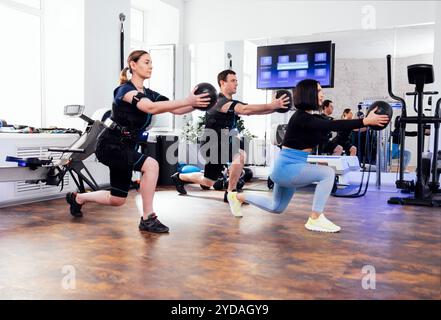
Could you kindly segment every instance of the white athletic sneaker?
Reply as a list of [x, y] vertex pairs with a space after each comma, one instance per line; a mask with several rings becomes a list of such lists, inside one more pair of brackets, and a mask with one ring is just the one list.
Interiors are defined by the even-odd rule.
[[228, 192], [227, 197], [228, 202], [230, 207], [231, 213], [236, 217], [240, 218], [243, 216], [241, 210], [241, 203], [237, 198], [237, 192]]
[[332, 233], [338, 232], [342, 229], [340, 227], [336, 225], [326, 218], [324, 214], [322, 214], [316, 219], [312, 219], [310, 216], [305, 226], [305, 228], [311, 231], [325, 232]]

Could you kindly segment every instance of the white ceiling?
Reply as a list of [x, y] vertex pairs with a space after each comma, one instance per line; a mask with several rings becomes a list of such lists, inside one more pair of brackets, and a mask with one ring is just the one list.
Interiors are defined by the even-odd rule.
[[136, 8], [148, 11], [148, 10], [152, 10], [158, 7], [158, 6], [162, 6], [165, 4], [164, 1], [158, 0], [131, 0], [131, 5]]
[[[428, 24], [426, 25], [402, 27], [393, 29], [373, 30], [354, 30], [348, 31], [316, 34], [307, 36], [295, 37], [288, 36], [275, 39], [242, 39], [248, 40], [258, 45], [267, 45], [332, 40], [336, 45], [336, 49], [338, 58], [358, 58], [362, 59], [371, 58], [383, 58], [388, 54], [392, 54], [396, 57], [404, 57], [432, 53], [434, 49], [434, 24]], [[166, 2], [181, 1], [188, 2], [193, 0], [131, 0], [133, 6], [146, 10], [151, 10], [160, 7], [168, 6]]]
[[387, 54], [391, 54], [397, 57], [403, 57], [433, 53], [434, 47], [434, 25], [424, 25], [422, 26], [404, 27], [395, 29], [375, 30], [358, 30], [328, 33], [298, 37], [286, 37], [275, 39], [258, 39], [250, 41], [259, 46], [280, 44], [309, 42], [330, 40], [336, 44], [336, 51], [339, 58], [358, 58], [362, 59], [371, 58], [384, 58]]

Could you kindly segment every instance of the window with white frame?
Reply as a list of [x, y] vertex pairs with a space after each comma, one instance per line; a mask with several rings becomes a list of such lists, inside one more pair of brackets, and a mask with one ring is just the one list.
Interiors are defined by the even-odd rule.
[[3, 94], [0, 109], [0, 119], [4, 120], [9, 124], [16, 124], [40, 127], [42, 122], [42, 90], [41, 57], [41, 24], [42, 16], [40, 0], [0, 0], [0, 38], [2, 42], [2, 50], [0, 50], [0, 69], [3, 75], [0, 79], [0, 84]]

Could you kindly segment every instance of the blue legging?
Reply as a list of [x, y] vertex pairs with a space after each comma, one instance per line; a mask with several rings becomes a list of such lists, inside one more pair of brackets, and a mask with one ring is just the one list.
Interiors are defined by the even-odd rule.
[[326, 166], [307, 164], [307, 152], [291, 149], [282, 149], [270, 177], [274, 182], [274, 189], [272, 198], [246, 193], [245, 198], [246, 202], [254, 205], [264, 210], [274, 213], [282, 213], [287, 207], [297, 188], [310, 185], [315, 182], [317, 182], [313, 200], [312, 211], [322, 213], [333, 187], [335, 176], [335, 171]]
[[[398, 144], [393, 143], [392, 146], [392, 159], [396, 159], [400, 157], [400, 145]], [[407, 150], [404, 150], [404, 161], [403, 166], [404, 170], [406, 169], [411, 159], [411, 152]]]

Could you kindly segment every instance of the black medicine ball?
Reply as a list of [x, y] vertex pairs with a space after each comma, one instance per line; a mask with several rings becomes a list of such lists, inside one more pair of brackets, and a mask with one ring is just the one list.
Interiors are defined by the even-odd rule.
[[217, 91], [215, 87], [209, 83], [201, 83], [197, 85], [197, 88], [194, 94], [197, 95], [205, 93], [209, 93], [209, 98], [211, 99], [209, 105], [205, 108], [206, 107], [201, 107], [193, 106], [193, 108], [204, 111], [207, 111], [214, 106], [217, 102], [218, 95]]
[[248, 168], [244, 168], [245, 173], [244, 174], [243, 178], [245, 182], [250, 182], [253, 177], [253, 172], [252, 170]]
[[293, 102], [292, 92], [289, 90], [281, 89], [276, 92], [276, 99], [277, 99], [286, 94], [286, 95], [289, 99], [289, 104], [285, 105], [289, 108], [284, 109], [280, 108], [282, 109], [275, 110], [279, 113], [285, 113], [291, 110], [292, 110]]
[[384, 127], [376, 126], [370, 126], [371, 129], [378, 131], [385, 129], [389, 123], [392, 118], [393, 112], [392, 108], [387, 102], [383, 101], [375, 101], [369, 108], [367, 114], [368, 115], [373, 110], [378, 107], [377, 111], [375, 113], [379, 115], [386, 115], [389, 117], [389, 121]]

